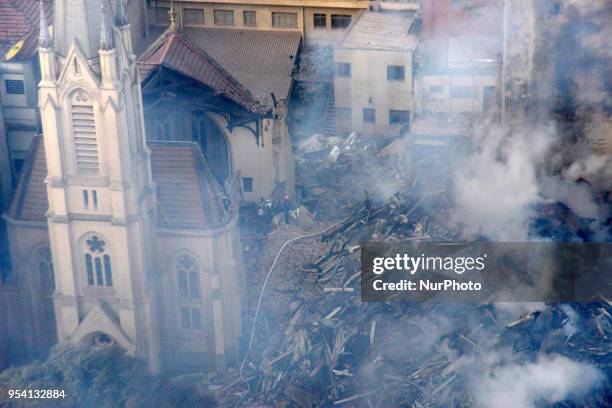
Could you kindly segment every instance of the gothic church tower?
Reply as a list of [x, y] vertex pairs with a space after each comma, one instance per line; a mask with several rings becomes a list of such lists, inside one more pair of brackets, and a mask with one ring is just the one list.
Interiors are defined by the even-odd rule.
[[40, 114], [43, 127], [47, 175], [46, 181], [49, 205], [47, 216], [51, 251], [55, 274], [54, 305], [59, 343], [68, 341], [78, 344], [94, 344], [114, 342], [147, 359], [152, 370], [160, 369], [159, 347], [150, 279], [154, 262], [156, 201], [151, 172], [150, 151], [145, 142], [140, 83], [132, 47], [124, 0], [54, 0], [53, 36], [41, 12], [40, 57], [41, 81], [39, 87]]

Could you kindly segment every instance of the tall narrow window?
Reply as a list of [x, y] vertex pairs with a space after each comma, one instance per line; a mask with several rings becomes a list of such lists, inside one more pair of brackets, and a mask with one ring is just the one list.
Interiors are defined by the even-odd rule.
[[38, 270], [40, 277], [42, 290], [44, 294], [49, 295], [53, 294], [55, 287], [53, 264], [52, 261], [50, 248], [46, 246], [38, 249], [37, 254]]
[[92, 190], [92, 196], [93, 208], [96, 209], [98, 208], [98, 201], [97, 192], [96, 190]]
[[107, 253], [106, 242], [96, 235], [94, 235], [85, 241], [85, 264], [88, 286], [107, 287], [112, 287], [113, 285], [111, 259], [110, 255]]
[[73, 139], [75, 148], [77, 169], [82, 172], [95, 173], [99, 172], [99, 159], [98, 146], [93, 105], [88, 96], [81, 91], [77, 91], [72, 98], [71, 114]]
[[191, 255], [182, 255], [176, 259], [175, 268], [175, 272], [177, 277], [179, 297], [178, 298], [178, 304], [181, 326], [184, 329], [201, 330], [203, 326], [202, 322], [199, 267], [197, 262]]

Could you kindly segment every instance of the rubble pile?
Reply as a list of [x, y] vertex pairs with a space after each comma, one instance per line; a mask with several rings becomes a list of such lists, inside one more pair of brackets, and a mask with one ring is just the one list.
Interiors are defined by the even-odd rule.
[[444, 189], [449, 181], [439, 175], [443, 173], [450, 174], [446, 169], [454, 164], [438, 149], [410, 149], [410, 138], [372, 137], [353, 133], [345, 138], [324, 136], [316, 134], [300, 142], [295, 153], [297, 178], [300, 182], [298, 189], [302, 203], [316, 216], [324, 220], [334, 220], [347, 216], [359, 208], [367, 193], [374, 201], [385, 200], [397, 191], [436, 191]]
[[[403, 406], [420, 407], [477, 405], [473, 384], [488, 376], [497, 365], [525, 365], [543, 356], [561, 355], [598, 368], [608, 374], [612, 369], [612, 302], [603, 298], [588, 304], [537, 305], [534, 310], [509, 312], [498, 306], [454, 303], [369, 303], [360, 301], [359, 243], [370, 241], [396, 242], [409, 240], [452, 241], [459, 239], [444, 226], [444, 191], [426, 194], [394, 194], [384, 205], [374, 206], [368, 200], [350, 216], [317, 239], [299, 241], [282, 256], [273, 275], [262, 305], [261, 318], [255, 329], [254, 346], [245, 362], [243, 373], [232, 378], [219, 390], [217, 396], [221, 406], [286, 407], [353, 406], [374, 407]], [[270, 244], [262, 253], [262, 268], [252, 287], [259, 288], [282, 242], [304, 233], [296, 226], [284, 226], [272, 234]], [[585, 405], [594, 407], [607, 405], [611, 396], [605, 390], [591, 395]], [[502, 356], [504, 361], [497, 361], [495, 356]]]

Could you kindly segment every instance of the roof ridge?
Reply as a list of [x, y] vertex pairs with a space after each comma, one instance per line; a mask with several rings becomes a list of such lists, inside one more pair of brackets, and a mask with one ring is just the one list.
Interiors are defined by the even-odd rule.
[[192, 50], [197, 53], [202, 57], [206, 59], [212, 65], [217, 69], [227, 76], [228, 79], [251, 99], [251, 102], [257, 106], [260, 106], [260, 104], [254, 97], [249, 90], [244, 87], [236, 78], [219, 63], [211, 56], [204, 50], [196, 44], [190, 39], [188, 35], [182, 33], [178, 30], [175, 30], [175, 36]]

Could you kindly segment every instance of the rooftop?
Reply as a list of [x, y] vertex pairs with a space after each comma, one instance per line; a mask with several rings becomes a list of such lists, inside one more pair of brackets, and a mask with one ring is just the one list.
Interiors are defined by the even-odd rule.
[[[186, 142], [149, 142], [151, 153], [151, 164], [153, 179], [157, 187], [158, 226], [164, 228], [210, 229], [224, 225], [226, 221], [226, 213], [223, 207], [223, 199], [225, 192], [214, 176], [210, 167], [197, 144]], [[34, 138], [27, 164], [6, 215], [15, 220], [34, 222], [46, 222], [46, 213], [49, 207], [45, 181], [47, 171], [43, 138], [39, 136]]]
[[[214, 28], [186, 28], [180, 31], [184, 36], [188, 37], [191, 42], [204, 51], [216, 61], [248, 90], [256, 100], [266, 106], [272, 106], [271, 93], [283, 98], [288, 97], [292, 81], [292, 74], [302, 35], [296, 31], [249, 30]], [[161, 32], [161, 28], [151, 27], [151, 37], [156, 38]]]
[[[38, 46], [39, 20], [39, 0], [0, 0], [0, 61], [8, 60], [19, 61], [26, 60], [32, 57], [36, 51]], [[52, 9], [52, 1], [49, 0], [44, 3], [48, 21], [51, 21]]]
[[364, 13], [350, 29], [344, 38], [339, 48], [348, 49], [361, 49], [395, 51], [413, 51], [417, 43], [417, 37], [409, 32], [415, 18], [413, 13], [384, 12], [373, 12], [369, 11]]
[[166, 31], [138, 57], [138, 66], [143, 80], [147, 78], [154, 68], [160, 66], [167, 66], [213, 89], [215, 93], [222, 94], [251, 112], [264, 113], [266, 109], [259, 104], [246, 88], [237, 80], [212, 57], [193, 42], [189, 36], [171, 28]]

